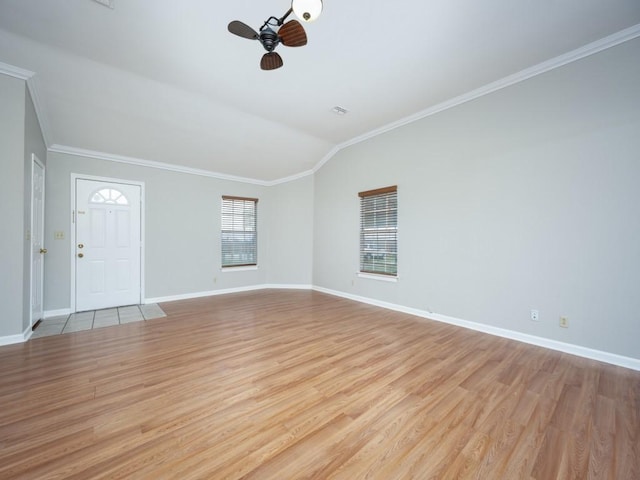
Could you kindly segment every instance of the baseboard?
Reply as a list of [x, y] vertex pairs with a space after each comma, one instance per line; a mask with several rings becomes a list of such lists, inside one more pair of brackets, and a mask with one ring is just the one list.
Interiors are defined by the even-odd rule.
[[71, 315], [69, 314], [73, 313], [70, 308], [64, 308], [66, 309], [61, 309], [44, 311], [43, 316], [45, 319], [60, 316]]
[[365, 297], [350, 294], [313, 285], [314, 290], [336, 296], [408, 314], [465, 328], [554, 350], [635, 370], [640, 372], [640, 359], [633, 358], [571, 344], [510, 330], [439, 314]]
[[[475, 322], [383, 301], [351, 294], [314, 285], [302, 284], [260, 284], [256, 285], [159, 297], [144, 299], [144, 304], [166, 302], [266, 289], [289, 289], [312, 290], [408, 314], [465, 328], [554, 350], [635, 370], [640, 372], [640, 359], [633, 358], [545, 338]], [[31, 329], [20, 335], [15, 335], [0, 337], [0, 346], [24, 342], [31, 336]], [[44, 311], [44, 318], [70, 314], [71, 309]]]
[[25, 342], [28, 341], [31, 337], [33, 333], [33, 331], [32, 326], [30, 326], [26, 328], [22, 335], [23, 340], [21, 341]]
[[[264, 289], [294, 289], [311, 290], [313, 285], [307, 284], [261, 284], [257, 285], [248, 286], [191, 293], [143, 299], [145, 304], [165, 302], [205, 297], [210, 296]], [[66, 315], [73, 313], [70, 308], [63, 308], [65, 309], [49, 310], [44, 312], [44, 319], [48, 318]]]
[[26, 342], [30, 338], [32, 334], [32, 330], [30, 326], [21, 334], [5, 336], [0, 337], [0, 346], [2, 346], [20, 343]]
[[23, 335], [17, 334], [19, 335], [14, 335], [4, 336], [0, 337], [0, 346], [10, 345], [12, 344], [21, 343], [25, 341], [25, 339]]
[[294, 284], [259, 284], [256, 285], [232, 288], [183, 294], [160, 297], [146, 298], [144, 301], [145, 304], [154, 303], [158, 303], [198, 298], [235, 293], [267, 289], [303, 289], [308, 290], [312, 289], [312, 285]]
[[308, 290], [312, 290], [312, 285], [308, 284], [264, 284], [263, 287], [265, 289], [287, 289]]

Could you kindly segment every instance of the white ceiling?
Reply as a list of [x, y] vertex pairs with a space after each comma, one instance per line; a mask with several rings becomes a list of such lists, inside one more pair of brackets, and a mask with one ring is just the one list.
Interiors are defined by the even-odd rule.
[[[269, 16], [281, 17], [289, 7], [289, 0], [171, 0], [114, 0], [114, 10], [90, 0], [0, 0], [0, 61], [33, 72], [49, 144], [165, 163], [269, 182], [309, 171], [340, 145], [513, 74], [640, 24], [640, 0], [400, 0], [388, 2], [365, 0], [324, 0], [324, 12], [316, 22], [304, 25], [310, 42], [303, 48], [277, 47], [286, 64], [279, 70], [261, 71], [258, 63], [264, 51], [259, 43], [229, 34], [227, 24], [236, 18], [258, 29]], [[330, 111], [337, 104], [350, 111], [343, 117]]]

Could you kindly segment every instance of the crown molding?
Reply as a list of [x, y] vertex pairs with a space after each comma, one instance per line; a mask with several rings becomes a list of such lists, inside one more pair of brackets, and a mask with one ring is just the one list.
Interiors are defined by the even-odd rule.
[[[561, 67], [581, 59], [634, 39], [640, 36], [640, 23], [633, 26], [571, 51], [518, 72], [431, 107], [348, 140], [336, 146], [334, 155], [342, 149], [372, 138], [392, 130], [476, 99], [526, 80], [536, 76]], [[330, 159], [328, 158], [320, 161], [314, 168], [315, 172]]]
[[41, 131], [45, 145], [48, 147], [52, 137], [48, 118], [42, 97], [39, 92], [37, 76], [33, 76], [26, 81], [28, 90], [29, 90]]
[[[440, 103], [421, 111], [355, 137], [336, 145], [311, 169], [293, 175], [270, 181], [237, 176], [154, 161], [93, 151], [55, 144], [49, 147], [48, 151], [160, 169], [182, 173], [202, 176], [269, 187], [293, 181], [316, 173], [341, 150], [395, 129], [487, 95], [547, 72], [631, 40], [640, 37], [640, 23], [633, 26], [571, 51], [498, 80], [461, 95]], [[0, 63], [0, 72], [23, 79], [31, 79], [35, 73], [5, 64]], [[37, 89], [31, 86], [30, 87], [44, 136], [48, 130], [45, 123], [47, 117], [42, 113], [42, 102], [38, 100]]]
[[34, 76], [36, 72], [34, 72], [1, 62], [0, 63], [0, 74], [4, 74], [16, 78], [23, 80], [28, 80]]
[[30, 93], [33, 104], [43, 137], [45, 145], [49, 146], [49, 140], [51, 137], [46, 113], [37, 86], [36, 73], [25, 69], [1, 62], [0, 63], [0, 73], [19, 79], [24, 80]]
[[114, 162], [164, 170], [225, 180], [239, 182], [264, 186], [268, 186], [269, 182], [261, 180], [231, 175], [200, 169], [199, 169], [132, 157], [119, 155], [55, 144], [48, 148], [48, 152], [67, 154], [82, 157]]
[[317, 164], [316, 164], [312, 170], [313, 173], [315, 173], [321, 169], [325, 164], [343, 148], [345, 148], [349, 144], [346, 142], [333, 147]]
[[310, 169], [312, 170], [307, 170], [296, 174], [279, 179], [271, 181], [267, 181], [263, 184], [266, 186], [273, 186], [286, 183], [302, 178], [315, 174], [315, 169]]

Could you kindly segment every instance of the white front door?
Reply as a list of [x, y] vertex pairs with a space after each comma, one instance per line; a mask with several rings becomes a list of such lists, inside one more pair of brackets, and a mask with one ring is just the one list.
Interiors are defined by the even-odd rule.
[[113, 182], [106, 182], [76, 178], [76, 224], [75, 244], [76, 288], [76, 311], [81, 311], [141, 303], [141, 187], [137, 185]]
[[44, 168], [35, 155], [32, 155], [32, 178], [31, 201], [31, 227], [30, 231], [31, 241], [31, 325], [43, 318], [43, 272], [44, 264], [43, 257], [46, 252], [43, 244], [44, 240], [44, 199], [45, 179]]

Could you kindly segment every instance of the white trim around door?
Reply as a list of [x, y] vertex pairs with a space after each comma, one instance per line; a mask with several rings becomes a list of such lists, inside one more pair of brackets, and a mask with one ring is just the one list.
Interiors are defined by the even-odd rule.
[[43, 291], [44, 279], [44, 256], [47, 252], [44, 242], [45, 179], [46, 172], [44, 165], [33, 152], [32, 154], [30, 203], [31, 202], [29, 239], [30, 243], [30, 266], [29, 295], [30, 303], [29, 310], [30, 328], [36, 322], [44, 317]]
[[77, 180], [85, 180], [108, 183], [114, 183], [126, 185], [136, 186], [140, 188], [140, 288], [140, 297], [137, 303], [142, 303], [145, 296], [145, 219], [145, 186], [144, 182], [113, 178], [72, 173], [70, 180], [70, 236], [70, 312], [77, 312], [76, 283], [76, 221], [77, 217], [76, 208], [76, 190]]

